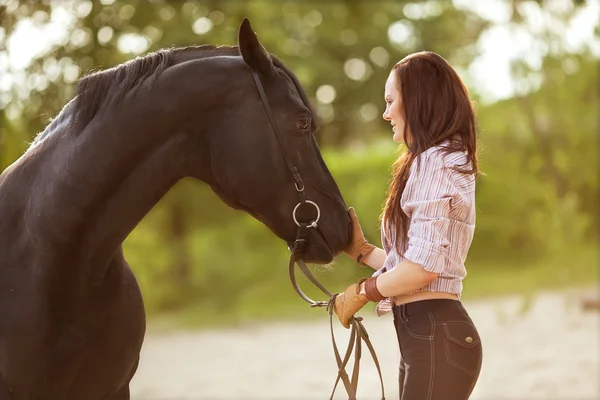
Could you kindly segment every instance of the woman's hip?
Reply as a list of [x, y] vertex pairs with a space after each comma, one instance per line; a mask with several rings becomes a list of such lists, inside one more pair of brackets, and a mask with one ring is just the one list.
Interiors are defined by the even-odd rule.
[[[447, 299], [429, 299], [393, 306], [394, 322], [399, 335], [407, 335], [415, 338], [428, 339], [432, 339], [437, 335], [448, 336], [455, 340], [457, 335], [465, 333], [464, 342], [469, 345], [481, 340], [474, 323], [466, 310], [460, 301]], [[474, 335], [467, 335], [470, 333]]]
[[408, 364], [418, 362], [439, 364], [455, 372], [474, 376], [478, 375], [481, 366], [482, 356], [482, 347], [480, 335], [474, 323], [459, 300], [435, 299], [433, 300], [424, 300], [393, 307], [394, 322], [403, 359]]
[[405, 373], [401, 377], [400, 385], [403, 399], [412, 400], [418, 399], [443, 400], [467, 399], [476, 384], [481, 368], [483, 355], [481, 339], [475, 325], [459, 300], [435, 299], [414, 302], [393, 307], [394, 320], [398, 338]]

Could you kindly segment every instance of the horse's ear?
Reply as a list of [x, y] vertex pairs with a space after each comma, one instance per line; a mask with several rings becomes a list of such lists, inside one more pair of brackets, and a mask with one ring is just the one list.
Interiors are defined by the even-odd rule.
[[240, 26], [238, 34], [238, 40], [239, 50], [245, 62], [254, 70], [262, 75], [268, 76], [272, 74], [274, 70], [273, 62], [269, 54], [260, 42], [257, 36], [253, 30], [248, 19], [245, 17]]

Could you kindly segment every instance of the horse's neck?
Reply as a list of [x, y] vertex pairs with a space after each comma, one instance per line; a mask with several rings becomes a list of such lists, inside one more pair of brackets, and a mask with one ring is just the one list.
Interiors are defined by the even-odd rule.
[[181, 155], [177, 135], [148, 155], [144, 161], [126, 175], [120, 183], [118, 189], [99, 206], [95, 214], [88, 224], [83, 245], [85, 252], [84, 258], [89, 260], [94, 276], [101, 276], [105, 267], [117, 248], [142, 219], [179, 179], [184, 177], [184, 165], [185, 159]]
[[[53, 165], [53, 158], [60, 153], [59, 135], [47, 139], [34, 156], [25, 160], [14, 171], [16, 176], [10, 176], [6, 186], [1, 188], [3, 192], [11, 192], [17, 201], [19, 196], [11, 189], [24, 187], [18, 182], [36, 176], [28, 189], [19, 191], [22, 197], [20, 201], [25, 207], [23, 220], [30, 242], [38, 248], [51, 248], [59, 254], [67, 251], [72, 259], [77, 259], [81, 262], [106, 265], [118, 247], [141, 220], [175, 183], [184, 176], [185, 169], [179, 135], [174, 134], [165, 142], [144, 153], [137, 153], [134, 162], [117, 170], [85, 167], [80, 170], [67, 169], [63, 164]], [[119, 158], [109, 152], [104, 156]], [[23, 197], [29, 199], [23, 203]], [[61, 160], [70, 158], [62, 156]]]
[[[201, 121], [209, 126], [211, 121], [205, 111], [226, 101], [228, 74], [221, 73], [216, 62], [209, 60], [198, 60], [167, 69], [151, 84], [141, 86], [139, 91], [116, 108], [96, 117], [79, 133], [57, 132], [43, 140], [31, 154], [20, 174], [35, 181], [28, 195], [30, 199], [26, 216], [28, 227], [37, 227], [36, 237], [53, 248], [72, 251], [76, 249], [81, 260], [103, 265], [136, 225], [177, 180], [184, 176], [181, 139], [174, 124], [186, 120], [190, 114], [207, 116]], [[210, 76], [212, 79], [198, 79], [198, 76]]]

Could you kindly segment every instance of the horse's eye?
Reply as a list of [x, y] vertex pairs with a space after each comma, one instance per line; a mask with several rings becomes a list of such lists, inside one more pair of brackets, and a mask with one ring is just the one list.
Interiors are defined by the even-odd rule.
[[309, 119], [306, 117], [304, 117], [296, 121], [296, 126], [298, 130], [302, 131], [306, 131], [309, 127]]

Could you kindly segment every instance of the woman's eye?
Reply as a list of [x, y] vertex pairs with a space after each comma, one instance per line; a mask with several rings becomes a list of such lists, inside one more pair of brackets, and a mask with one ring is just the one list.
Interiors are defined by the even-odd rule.
[[309, 122], [308, 118], [303, 118], [298, 120], [297, 119], [296, 125], [297, 129], [303, 131], [308, 129], [309, 127]]

